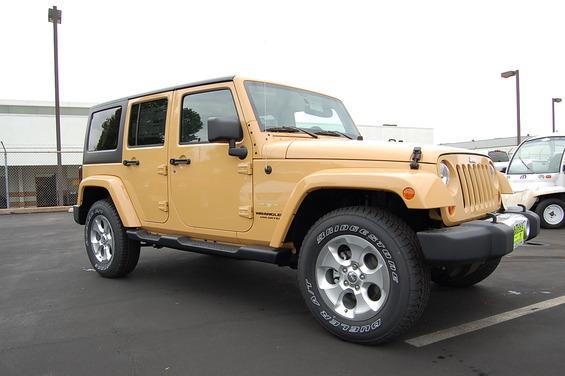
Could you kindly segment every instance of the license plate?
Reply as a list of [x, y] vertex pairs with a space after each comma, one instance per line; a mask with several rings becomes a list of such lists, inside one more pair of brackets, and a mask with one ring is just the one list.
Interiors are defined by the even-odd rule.
[[[508, 213], [502, 213], [497, 215], [497, 223], [501, 223], [506, 225], [513, 229], [514, 233], [513, 240], [513, 247], [514, 249], [524, 244], [526, 240], [526, 231], [527, 219], [523, 216], [518, 214]], [[491, 219], [486, 220], [491, 222]]]
[[519, 223], [514, 226], [514, 241], [513, 243], [515, 248], [524, 244], [525, 240], [526, 227], [525, 223]]

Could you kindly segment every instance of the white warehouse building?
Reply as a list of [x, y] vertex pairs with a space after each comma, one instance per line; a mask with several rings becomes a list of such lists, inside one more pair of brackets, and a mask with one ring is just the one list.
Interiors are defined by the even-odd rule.
[[[0, 141], [4, 144], [5, 150], [0, 147], [0, 208], [6, 208], [9, 203], [9, 208], [44, 206], [57, 206], [56, 183], [56, 167], [57, 161], [54, 106], [52, 102], [0, 100]], [[64, 178], [62, 184], [64, 205], [72, 205], [76, 200], [76, 188], [78, 184], [78, 167], [82, 162], [82, 150], [88, 114], [90, 105], [78, 103], [61, 103], [61, 142], [63, 173]], [[6, 191], [5, 165], [8, 171], [8, 195]]]
[[[9, 203], [9, 208], [45, 206], [57, 206], [56, 181], [56, 167], [57, 161], [54, 106], [52, 102], [7, 100], [0, 100], [0, 140], [4, 144], [6, 153], [0, 148], [0, 208], [6, 208]], [[82, 162], [82, 151], [90, 104], [80, 103], [63, 103], [61, 105], [61, 142], [63, 173], [63, 204], [70, 205], [76, 203], [76, 192], [79, 181], [78, 168]], [[433, 143], [433, 128], [359, 125], [359, 130], [365, 139], [396, 142]], [[5, 187], [6, 179], [4, 166], [7, 166], [8, 193]]]

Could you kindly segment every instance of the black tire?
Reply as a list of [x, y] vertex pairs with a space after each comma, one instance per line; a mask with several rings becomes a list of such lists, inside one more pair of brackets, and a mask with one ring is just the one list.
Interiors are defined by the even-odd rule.
[[551, 205], [556, 205], [560, 207], [565, 213], [565, 202], [557, 198], [548, 198], [543, 200], [539, 202], [535, 209], [536, 214], [540, 217], [541, 223], [541, 227], [547, 229], [556, 229], [565, 226], [565, 217], [564, 215], [560, 222], [556, 223], [548, 223], [544, 215], [544, 211]]
[[480, 264], [463, 265], [461, 266], [442, 269], [432, 269], [432, 281], [442, 286], [464, 288], [474, 285], [484, 280], [494, 272], [498, 266], [502, 258], [497, 258], [495, 259], [489, 260], [484, 263]]
[[[140, 253], [140, 247], [139, 242], [131, 240], [127, 237], [126, 233], [116, 209], [110, 199], [96, 201], [91, 207], [86, 218], [85, 229], [85, 244], [88, 257], [94, 269], [102, 276], [108, 278], [117, 278], [125, 276], [134, 270], [138, 262]], [[112, 256], [107, 260], [100, 260], [96, 255], [95, 249], [91, 241], [91, 230], [97, 219], [103, 220], [104, 217], [110, 225], [113, 236], [113, 249]]]
[[[298, 268], [298, 277], [299, 287], [307, 306], [318, 322], [327, 330], [343, 340], [364, 344], [377, 344], [389, 342], [412, 326], [425, 309], [430, 294], [430, 277], [429, 270], [423, 260], [421, 250], [414, 231], [399, 218], [383, 210], [367, 207], [349, 207], [332, 211], [320, 219], [311, 227], [303, 241], [299, 255]], [[325, 245], [343, 235], [365, 242], [370, 242], [371, 252], [376, 251], [382, 258], [387, 277], [382, 279], [389, 282], [388, 296], [382, 305], [375, 311], [370, 310], [364, 314], [372, 317], [361, 317], [357, 320], [345, 317], [324, 301], [319, 288], [316, 273], [316, 262]], [[363, 288], [365, 281], [361, 281], [361, 294], [368, 294], [368, 289]], [[343, 274], [336, 283], [345, 283]], [[359, 270], [368, 266], [359, 264]]]

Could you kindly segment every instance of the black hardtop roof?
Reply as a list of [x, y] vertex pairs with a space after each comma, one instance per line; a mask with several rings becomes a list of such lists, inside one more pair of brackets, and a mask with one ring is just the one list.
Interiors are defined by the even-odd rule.
[[91, 113], [97, 111], [107, 108], [117, 106], [115, 105], [120, 105], [129, 100], [145, 96], [181, 89], [216, 83], [228, 82], [233, 81], [235, 76], [233, 74], [232, 76], [228, 76], [194, 82], [175, 86], [147, 92], [135, 95], [133, 95], [110, 101], [95, 105], [90, 110]]

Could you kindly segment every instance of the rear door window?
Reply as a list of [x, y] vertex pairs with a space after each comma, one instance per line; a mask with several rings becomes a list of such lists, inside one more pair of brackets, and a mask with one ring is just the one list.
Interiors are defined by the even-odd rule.
[[166, 98], [135, 104], [131, 107], [130, 122], [128, 134], [128, 146], [160, 146], [164, 144], [165, 136], [165, 130], [168, 102]]

